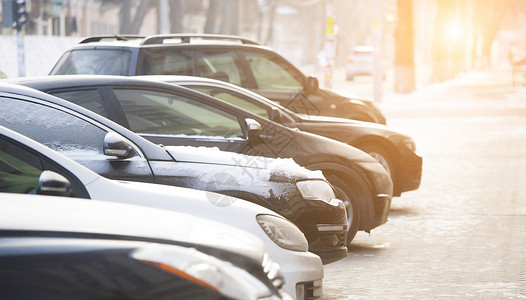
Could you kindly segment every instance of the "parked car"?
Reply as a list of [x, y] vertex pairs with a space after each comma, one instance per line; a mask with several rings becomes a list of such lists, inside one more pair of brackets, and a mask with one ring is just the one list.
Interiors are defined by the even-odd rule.
[[196, 299], [254, 299], [291, 299], [289, 295], [284, 295], [274, 283], [281, 281], [279, 265], [269, 260], [262, 241], [245, 231], [191, 215], [138, 206], [49, 196], [0, 193], [0, 295], [5, 299]]
[[[101, 116], [70, 102], [21, 86], [5, 84], [0, 84], [0, 124], [25, 135], [77, 161], [103, 176], [113, 179], [147, 182], [200, 189], [245, 199], [271, 209], [296, 224], [305, 235], [309, 243], [309, 250], [321, 257], [324, 263], [332, 262], [347, 256], [345, 237], [347, 230], [347, 222], [346, 211], [342, 201], [336, 198], [333, 189], [320, 172], [310, 171], [297, 165], [291, 160], [266, 159], [258, 165], [259, 158], [211, 149], [201, 149], [190, 147], [184, 147], [168, 149], [160, 145], [154, 144], [121, 126]], [[222, 206], [230, 204], [222, 198], [210, 197], [210, 201]]]
[[[211, 220], [246, 230], [263, 241], [271, 259], [279, 263], [281, 272], [286, 279], [284, 289], [291, 295], [296, 295], [296, 299], [308, 299], [321, 293], [323, 274], [322, 262], [319, 256], [308, 252], [308, 243], [303, 234], [294, 224], [273, 212], [263, 207], [244, 200], [198, 190], [169, 186], [159, 186], [146, 183], [117, 181], [107, 179], [41, 144], [27, 138], [0, 125], [0, 192], [21, 193], [33, 193], [49, 195], [88, 198], [103, 201], [140, 205], [195, 215]], [[222, 204], [212, 201], [222, 197]]]
[[[215, 147], [221, 150], [257, 156], [290, 159], [312, 170], [321, 170], [338, 193], [338, 197], [344, 201], [348, 212], [348, 226], [347, 243], [350, 243], [358, 230], [369, 231], [387, 221], [392, 195], [392, 182], [384, 168], [363, 151], [337, 141], [308, 133], [297, 131], [268, 120], [220, 100], [185, 88], [169, 84], [136, 78], [117, 76], [90, 76], [82, 75], [68, 76], [64, 75], [22, 79], [13, 82], [31, 87], [70, 101], [103, 115], [137, 133], [155, 143], [164, 145], [169, 150], [178, 149], [179, 153], [186, 151], [188, 155], [206, 156], [211, 150], [205, 149], [182, 148], [181, 146], [198, 146]], [[243, 160], [250, 165], [263, 165], [269, 163], [264, 160]], [[211, 154], [210, 163], [218, 159], [218, 154]], [[245, 134], [247, 127], [254, 127], [250, 133]]]
[[[373, 76], [374, 72], [374, 47], [366, 45], [362, 45], [353, 47], [350, 54], [346, 58], [345, 63], [346, 79], [350, 81], [354, 80], [354, 77], [362, 75], [368, 75]], [[385, 64], [386, 63], [382, 62], [382, 78], [385, 79]]]
[[290, 62], [271, 49], [242, 37], [221, 35], [175, 34], [143, 37], [139, 36], [103, 36], [86, 38], [63, 54], [49, 74], [51, 75], [84, 74], [113, 75], [189, 75], [219, 79], [244, 87], [275, 101], [295, 112], [311, 115], [333, 116], [386, 124], [385, 118], [379, 109], [370, 101], [357, 98], [349, 98], [319, 87], [317, 78], [305, 75]]
[[400, 196], [404, 192], [418, 189], [421, 180], [422, 170], [422, 157], [416, 153], [416, 144], [412, 138], [395, 131], [384, 125], [332, 117], [313, 116], [295, 113], [274, 102], [246, 89], [222, 81], [206, 78], [190, 76], [152, 75], [148, 76], [139, 76], [141, 78], [178, 84], [220, 99], [258, 115], [264, 118], [289, 127], [331, 138], [345, 143], [360, 149], [374, 157], [386, 170], [393, 182], [393, 196]]

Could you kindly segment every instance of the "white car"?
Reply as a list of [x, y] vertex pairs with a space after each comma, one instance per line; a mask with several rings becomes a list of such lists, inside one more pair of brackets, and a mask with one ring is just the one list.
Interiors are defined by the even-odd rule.
[[283, 280], [276, 271], [280, 267], [269, 259], [262, 240], [243, 230], [188, 214], [140, 206], [93, 200], [87, 201], [63, 197], [6, 193], [0, 193], [0, 294], [12, 299], [115, 299], [115, 294], [120, 299], [219, 299], [270, 299], [275, 300], [292, 298], [283, 294], [274, 283]]
[[[321, 259], [308, 251], [308, 244], [303, 234], [294, 224], [275, 213], [263, 207], [244, 200], [203, 191], [164, 185], [109, 180], [97, 174], [66, 157], [22, 135], [0, 126], [0, 160], [18, 169], [15, 175], [0, 169], [0, 192], [31, 193], [58, 195], [69, 194], [76, 197], [140, 205], [188, 213], [243, 229], [261, 238], [271, 259], [279, 263], [281, 272], [285, 279], [284, 290], [298, 299], [311, 299], [316, 296], [321, 296], [323, 269]], [[119, 212], [111, 212], [117, 216]]]
[[[374, 73], [374, 48], [371, 46], [364, 45], [360, 46], [356, 46], [352, 48], [352, 52], [346, 57], [345, 67], [346, 71], [346, 80], [352, 81], [355, 76], [362, 75], [368, 75], [372, 76]], [[384, 80], [385, 78], [385, 69], [382, 74]], [[385, 63], [383, 63], [382, 67], [385, 68]]]

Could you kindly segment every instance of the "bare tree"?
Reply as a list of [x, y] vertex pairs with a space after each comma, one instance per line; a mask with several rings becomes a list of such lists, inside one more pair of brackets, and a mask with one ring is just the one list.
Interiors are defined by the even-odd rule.
[[145, 0], [141, 0], [139, 5], [136, 10], [135, 14], [132, 17], [132, 10], [135, 1], [131, 0], [120, 0], [112, 2], [121, 2], [120, 25], [120, 33], [125, 34], [138, 34], [138, 33], [143, 22], [145, 16], [151, 8], [153, 8], [157, 3], [157, 1]]

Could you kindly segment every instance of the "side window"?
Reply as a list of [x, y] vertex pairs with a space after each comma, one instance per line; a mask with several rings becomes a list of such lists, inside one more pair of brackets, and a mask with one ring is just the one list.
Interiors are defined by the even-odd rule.
[[50, 170], [58, 173], [67, 178], [71, 184], [71, 197], [86, 198], [90, 197], [84, 186], [75, 176], [46, 157], [43, 157], [21, 145], [18, 144], [9, 139], [0, 137], [0, 192], [16, 193], [31, 194], [35, 194], [37, 190], [39, 182], [39, 178], [43, 170]]
[[107, 50], [97, 49], [95, 50], [82, 50], [70, 51], [61, 58], [51, 73], [53, 75], [81, 74], [110, 75], [129, 75], [131, 58], [131, 51], [115, 50]]
[[29, 137], [73, 159], [84, 159], [88, 157], [104, 156], [102, 148], [103, 141], [106, 131], [83, 119], [71, 114], [58, 109], [41, 104], [16, 99], [4, 98], [0, 98], [0, 124]]
[[270, 118], [267, 108], [264, 106], [254, 103], [242, 95], [229, 90], [225, 90], [217, 88], [210, 87], [206, 87], [186, 86], [195, 90], [217, 98], [241, 108], [245, 110], [258, 115], [269, 120]]
[[38, 186], [38, 179], [43, 170], [43, 167], [39, 158], [35, 155], [14, 144], [7, 140], [0, 138], [0, 192], [16, 193], [31, 194], [35, 194]]
[[278, 57], [274, 57], [270, 55], [266, 55], [263, 53], [246, 53], [245, 56], [256, 81], [257, 89], [264, 90], [271, 90], [293, 92], [297, 92], [303, 90], [302, 80], [302, 76], [287, 63], [278, 59]]
[[235, 116], [224, 112], [198, 101], [193, 100], [166, 93], [144, 90], [115, 89], [114, 92], [119, 101], [128, 121], [131, 130], [140, 133], [203, 136], [210, 136], [230, 138], [236, 138], [243, 137], [243, 132], [238, 120]]
[[139, 65], [138, 74], [143, 75], [193, 75], [191, 53], [187, 51], [168, 49], [153, 48], [151, 49], [144, 49], [141, 53]]
[[197, 68], [196, 72], [198, 76], [210, 78], [232, 83], [241, 86], [246, 85], [242, 80], [242, 75], [240, 71], [240, 65], [238, 57], [235, 52], [225, 51], [204, 51], [195, 53], [197, 60]]
[[52, 92], [54, 91], [48, 93], [55, 96], [69, 101], [92, 111], [103, 116], [107, 117], [107, 114], [104, 109], [102, 103], [101, 97], [98, 89], [91, 89], [87, 90], [66, 91]]

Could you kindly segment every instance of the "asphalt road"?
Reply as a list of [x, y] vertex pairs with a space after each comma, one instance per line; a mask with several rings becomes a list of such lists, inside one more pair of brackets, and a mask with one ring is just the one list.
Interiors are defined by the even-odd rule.
[[468, 74], [449, 82], [430, 86], [410, 95], [389, 95], [379, 105], [387, 118], [389, 126], [412, 136], [416, 140], [418, 152], [424, 157], [423, 180], [420, 188], [394, 199], [388, 223], [367, 234], [360, 231], [352, 244], [347, 258], [325, 266], [323, 300], [338, 299], [526, 299], [526, 87], [511, 87], [511, 76], [504, 72], [480, 72]]

